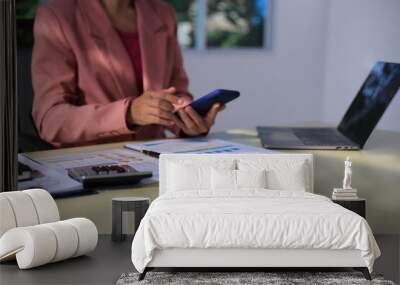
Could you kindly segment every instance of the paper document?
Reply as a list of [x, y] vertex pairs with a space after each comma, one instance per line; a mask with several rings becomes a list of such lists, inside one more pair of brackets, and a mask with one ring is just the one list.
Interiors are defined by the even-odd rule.
[[130, 143], [125, 145], [125, 147], [131, 149], [149, 154], [176, 153], [206, 154], [229, 153], [265, 153], [270, 152], [265, 149], [217, 139], [197, 138], [191, 139], [167, 139], [147, 142], [145, 143]]
[[56, 170], [67, 175], [68, 169], [77, 167], [90, 166], [109, 164], [126, 164], [134, 168], [139, 171], [150, 171], [154, 174], [152, 178], [144, 179], [141, 183], [153, 183], [158, 181], [158, 159], [124, 148], [118, 148], [107, 150], [90, 152], [76, 153], [37, 159], [35, 160], [43, 165]]
[[18, 154], [18, 161], [28, 166], [39, 173], [36, 177], [31, 180], [23, 181], [18, 182], [18, 189], [22, 190], [34, 188], [42, 188], [48, 190], [51, 194], [56, 195], [60, 194], [73, 193], [81, 192], [83, 189], [81, 183], [74, 180], [65, 174], [34, 161], [22, 154]]

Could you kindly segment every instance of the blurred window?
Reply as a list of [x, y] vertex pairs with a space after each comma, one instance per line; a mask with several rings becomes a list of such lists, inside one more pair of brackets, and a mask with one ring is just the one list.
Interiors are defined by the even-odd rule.
[[[202, 50], [208, 48], [265, 48], [270, 46], [271, 16], [271, 0], [165, 0], [175, 8], [178, 25], [177, 30], [178, 41], [183, 48], [189, 49], [193, 48]], [[44, 0], [16, 0], [17, 19], [33, 19], [38, 5]]]
[[189, 0], [184, 1], [180, 0], [168, 0], [166, 1], [173, 5], [176, 11], [176, 16], [178, 24], [177, 28], [177, 32], [178, 40], [181, 46], [185, 48], [191, 48], [195, 47], [195, 31], [196, 9], [196, 0]]
[[265, 48], [270, 45], [270, 16], [271, 0], [193, 0], [189, 1], [173, 0], [166, 0], [175, 7], [177, 16], [178, 25], [177, 30], [178, 40], [181, 46], [185, 48], [194, 48], [198, 49], [213, 48]]

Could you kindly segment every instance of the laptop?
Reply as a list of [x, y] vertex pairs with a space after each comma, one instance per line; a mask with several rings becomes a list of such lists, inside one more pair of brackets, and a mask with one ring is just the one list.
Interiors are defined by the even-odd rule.
[[337, 128], [317, 128], [269, 127], [257, 127], [258, 134], [261, 140], [263, 147], [271, 149], [325, 149], [348, 150], [358, 150], [363, 148], [366, 142], [400, 87], [400, 64], [396, 63], [382, 62], [377, 62], [373, 67], [370, 73], [345, 114], [341, 122]]

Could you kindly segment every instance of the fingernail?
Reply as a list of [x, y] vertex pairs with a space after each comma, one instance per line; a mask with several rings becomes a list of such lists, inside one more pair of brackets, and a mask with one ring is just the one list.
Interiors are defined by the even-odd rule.
[[184, 102], [184, 100], [182, 99], [178, 99], [178, 104], [183, 104]]

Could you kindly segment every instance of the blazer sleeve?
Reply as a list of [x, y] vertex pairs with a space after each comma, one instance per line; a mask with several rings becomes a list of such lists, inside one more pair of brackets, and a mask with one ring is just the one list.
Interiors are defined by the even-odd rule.
[[81, 104], [84, 95], [80, 92], [77, 81], [77, 64], [76, 59], [64, 33], [56, 14], [48, 6], [44, 5], [37, 12], [34, 29], [35, 41], [32, 58], [32, 79], [35, 96], [33, 102], [32, 116], [41, 138], [55, 146], [64, 146], [93, 141], [113, 136], [133, 133], [126, 125], [126, 113], [129, 107], [131, 99], [127, 98], [106, 104]]

